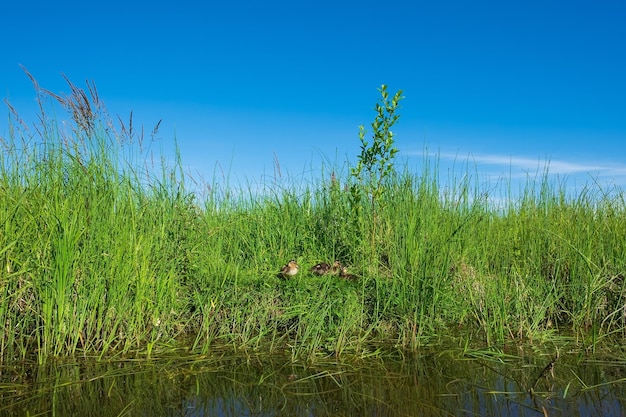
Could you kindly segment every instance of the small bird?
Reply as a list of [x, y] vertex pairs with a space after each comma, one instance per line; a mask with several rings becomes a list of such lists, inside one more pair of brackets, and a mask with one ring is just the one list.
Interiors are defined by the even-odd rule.
[[292, 259], [286, 264], [281, 268], [279, 275], [285, 278], [288, 277], [293, 276], [297, 274], [299, 270], [299, 266], [296, 261]]
[[331, 265], [323, 262], [317, 264], [313, 266], [310, 270], [313, 274], [318, 275], [320, 276], [328, 273], [331, 269]]
[[342, 266], [339, 273], [339, 277], [343, 279], [350, 280], [357, 280], [359, 277], [357, 275], [351, 274], [347, 272], [347, 268], [344, 266]]
[[332, 265], [323, 262], [315, 265], [311, 268], [311, 272], [317, 275], [324, 275], [329, 273], [332, 275], [336, 275], [340, 273], [342, 265], [338, 260], [335, 260]]

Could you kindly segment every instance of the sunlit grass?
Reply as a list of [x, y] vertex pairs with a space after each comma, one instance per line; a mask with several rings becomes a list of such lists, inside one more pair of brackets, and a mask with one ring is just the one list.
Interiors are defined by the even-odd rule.
[[[33, 130], [11, 109], [12, 132], [2, 140], [3, 152], [0, 169], [0, 323], [0, 358], [22, 358], [36, 352], [41, 362], [50, 356], [85, 354], [109, 355], [124, 352], [148, 352], [192, 336], [191, 347], [205, 352], [220, 344], [240, 349], [269, 349], [289, 352], [294, 357], [373, 355], [381, 345], [411, 351], [449, 333], [488, 345], [505, 341], [539, 340], [551, 334], [572, 333], [587, 347], [607, 337], [624, 336], [626, 313], [624, 291], [626, 222], [623, 191], [602, 189], [594, 183], [571, 196], [563, 184], [551, 184], [548, 175], [529, 181], [520, 196], [495, 206], [490, 194], [512, 195], [511, 190], [484, 190], [467, 175], [452, 184], [440, 185], [436, 158], [426, 155], [423, 173], [394, 172], [385, 181], [376, 205], [365, 204], [356, 211], [349, 192], [354, 181], [336, 167], [326, 167], [322, 178], [288, 188], [278, 182], [260, 192], [234, 192], [215, 187], [201, 198], [188, 190], [180, 158], [169, 164], [154, 162], [145, 137], [129, 123], [112, 122], [92, 86], [85, 92], [70, 83], [72, 94], [64, 98], [36, 87], [41, 106], [40, 119]], [[308, 274], [311, 265], [339, 258], [359, 280]], [[301, 272], [289, 281], [276, 277], [279, 267], [293, 257], [301, 266]], [[69, 112], [60, 116], [47, 113], [53, 99]]]

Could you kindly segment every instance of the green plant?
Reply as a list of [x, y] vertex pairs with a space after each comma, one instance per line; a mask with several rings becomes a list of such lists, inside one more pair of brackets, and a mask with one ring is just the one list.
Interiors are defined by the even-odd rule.
[[403, 98], [402, 90], [398, 90], [394, 96], [390, 99], [386, 84], [379, 89], [382, 98], [375, 105], [376, 116], [371, 125], [373, 130], [371, 143], [366, 138], [366, 131], [363, 125], [359, 126], [359, 138], [361, 142], [361, 152], [358, 156], [357, 165], [351, 169], [351, 175], [354, 181], [351, 186], [351, 200], [354, 218], [359, 224], [359, 229], [363, 230], [363, 204], [367, 204], [367, 209], [370, 214], [371, 225], [370, 236], [371, 250], [376, 246], [377, 234], [380, 230], [377, 210], [386, 187], [384, 182], [394, 174], [394, 160], [398, 150], [394, 144], [394, 135], [391, 129], [401, 116], [397, 112], [400, 102]]
[[351, 169], [351, 175], [356, 179], [357, 193], [366, 191], [372, 204], [379, 200], [384, 191], [384, 181], [395, 171], [393, 162], [398, 150], [394, 145], [394, 135], [391, 129], [401, 116], [396, 113], [399, 107], [399, 102], [403, 99], [402, 90], [398, 90], [390, 101], [386, 85], [382, 85], [378, 90], [381, 94], [381, 100], [374, 106], [377, 114], [371, 125], [373, 130], [371, 144], [365, 139], [366, 131], [363, 125], [359, 126], [359, 138], [361, 142], [361, 152], [359, 156], [357, 165]]

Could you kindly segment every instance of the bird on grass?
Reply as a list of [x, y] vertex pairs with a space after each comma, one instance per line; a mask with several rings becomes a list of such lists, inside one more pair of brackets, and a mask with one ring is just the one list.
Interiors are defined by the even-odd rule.
[[332, 275], [336, 275], [340, 272], [341, 268], [341, 263], [336, 259], [332, 265], [323, 262], [317, 264], [313, 266], [310, 270], [313, 274], [321, 276], [329, 273]]
[[296, 261], [292, 259], [280, 269], [279, 277], [287, 278], [288, 277], [293, 276], [297, 274], [299, 270], [299, 266]]
[[344, 266], [343, 265], [340, 269], [339, 273], [339, 277], [343, 279], [350, 280], [357, 280], [359, 277], [356, 275], [349, 273], [348, 272], [346, 267]]
[[336, 259], [331, 267], [330, 272], [333, 276], [334, 275], [340, 274], [343, 267], [340, 261], [337, 260]]
[[324, 262], [315, 265], [310, 269], [311, 273], [315, 274], [316, 275], [321, 275], [319, 276], [326, 274], [330, 271], [331, 267], [332, 266]]

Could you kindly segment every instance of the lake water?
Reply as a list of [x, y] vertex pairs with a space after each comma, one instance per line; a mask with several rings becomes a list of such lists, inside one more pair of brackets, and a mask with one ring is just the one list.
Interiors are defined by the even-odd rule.
[[570, 416], [626, 416], [626, 360], [605, 359], [576, 350], [562, 350], [553, 367], [549, 366], [556, 356], [530, 349], [514, 348], [513, 352], [504, 353], [500, 350], [469, 351], [433, 349], [411, 357], [402, 357], [399, 353], [381, 358], [338, 362], [332, 358], [317, 358], [313, 363], [292, 362], [288, 356], [252, 354], [217, 351], [208, 356], [191, 355], [173, 358], [133, 359], [118, 358], [101, 361], [81, 359], [54, 361], [41, 366], [26, 362], [0, 365], [0, 416], [238, 416]]

